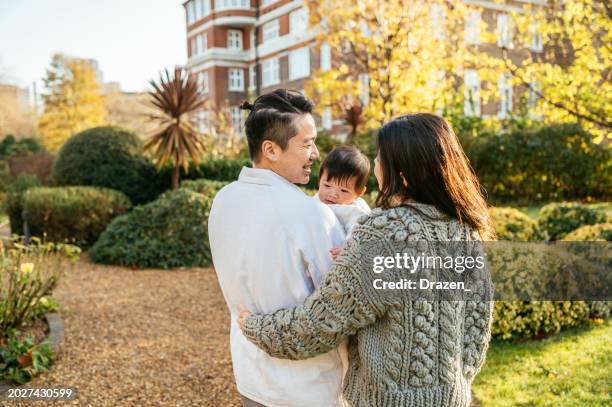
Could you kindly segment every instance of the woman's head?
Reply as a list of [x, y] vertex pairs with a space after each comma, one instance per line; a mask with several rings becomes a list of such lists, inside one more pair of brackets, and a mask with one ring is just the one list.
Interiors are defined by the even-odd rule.
[[380, 193], [376, 205], [388, 208], [393, 206], [396, 200], [412, 199], [418, 202], [434, 205], [442, 212], [475, 228], [484, 239], [492, 237], [489, 217], [486, 202], [483, 196], [480, 185], [450, 124], [442, 118], [432, 114], [423, 113], [399, 117], [386, 124], [379, 130], [377, 140], [377, 154], [374, 171], [379, 184]]

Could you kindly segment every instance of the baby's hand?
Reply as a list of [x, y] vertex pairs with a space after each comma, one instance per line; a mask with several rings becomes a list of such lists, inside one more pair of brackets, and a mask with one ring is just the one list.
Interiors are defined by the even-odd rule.
[[342, 247], [337, 247], [329, 250], [329, 251], [331, 255], [333, 260], [334, 260], [338, 257], [342, 250]]

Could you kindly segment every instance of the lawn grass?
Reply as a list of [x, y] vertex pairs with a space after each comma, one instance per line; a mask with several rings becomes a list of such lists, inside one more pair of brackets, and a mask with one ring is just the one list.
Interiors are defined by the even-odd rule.
[[499, 407], [508, 406], [595, 406], [612, 405], [612, 323], [608, 321], [598, 326], [565, 331], [548, 339], [517, 344], [496, 342], [490, 345], [485, 366], [475, 380], [473, 391], [484, 407], [491, 406]]

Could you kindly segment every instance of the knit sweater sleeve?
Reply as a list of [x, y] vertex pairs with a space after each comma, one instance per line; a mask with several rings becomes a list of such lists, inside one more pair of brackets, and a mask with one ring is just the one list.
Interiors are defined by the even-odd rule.
[[253, 314], [246, 319], [243, 333], [252, 342], [271, 356], [295, 360], [309, 358], [329, 351], [339, 346], [344, 338], [355, 333], [357, 330], [373, 323], [384, 313], [384, 305], [367, 286], [369, 280], [367, 276], [369, 266], [371, 273], [371, 253], [379, 248], [380, 240], [371, 239], [371, 233], [358, 225], [347, 242], [342, 252], [319, 287], [301, 304], [289, 309], [282, 309], [269, 314]]

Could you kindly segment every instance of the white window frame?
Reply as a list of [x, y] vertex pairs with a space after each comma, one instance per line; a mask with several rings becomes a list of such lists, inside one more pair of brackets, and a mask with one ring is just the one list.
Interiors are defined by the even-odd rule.
[[243, 31], [235, 29], [231, 29], [227, 31], [227, 48], [233, 50], [238, 50], [243, 51]]
[[215, 10], [218, 11], [232, 9], [250, 9], [250, 0], [215, 0]]
[[240, 92], [244, 91], [244, 70], [241, 68], [228, 68], [228, 91], [236, 91]]
[[500, 100], [499, 106], [498, 117], [502, 119], [510, 117], [512, 113], [513, 105], [513, 90], [511, 80], [511, 74], [507, 72], [500, 74], [498, 81], [498, 89]]
[[329, 71], [331, 68], [331, 48], [329, 44], [325, 42], [321, 44], [320, 49], [320, 70], [324, 72]]
[[430, 9], [431, 29], [433, 30], [434, 36], [438, 39], [446, 39], [445, 20], [445, 11], [441, 4], [435, 2], [431, 4]]
[[270, 58], [262, 61], [262, 87], [266, 87], [274, 85], [280, 83], [280, 61], [278, 57], [274, 58]]
[[256, 68], [256, 64], [252, 64], [250, 65], [249, 66], [249, 89], [253, 90], [256, 89], [256, 82], [257, 78], [256, 73], [257, 75]]
[[482, 16], [482, 12], [475, 10], [468, 10], [465, 20], [465, 26], [464, 39], [466, 43], [476, 45], [481, 43], [480, 32], [480, 27]]
[[243, 115], [242, 110], [239, 106], [231, 106], [230, 109], [230, 119], [232, 126], [232, 127], [236, 133], [241, 134], [243, 133], [244, 125]]
[[308, 31], [308, 25], [309, 13], [308, 8], [304, 7], [295, 10], [290, 13], [289, 18], [289, 27], [290, 33], [302, 33]]
[[195, 20], [195, 15], [196, 9], [194, 0], [193, 0], [186, 4], [187, 24], [187, 25], [191, 25]]
[[365, 73], [363, 73], [358, 75], [358, 79], [360, 86], [360, 99], [363, 106], [368, 105], [369, 99], [370, 83], [369, 74]]
[[203, 94], [208, 94], [209, 92], [209, 75], [207, 71], [203, 71], [198, 73], [197, 77], [199, 86], [202, 93]]
[[331, 130], [333, 125], [332, 108], [328, 107], [323, 110], [323, 111], [321, 115], [321, 124], [323, 129], [326, 130]]
[[289, 80], [295, 80], [307, 77], [310, 75], [310, 48], [308, 46], [294, 50], [289, 53]]
[[264, 43], [271, 40], [278, 38], [280, 35], [280, 26], [278, 18], [265, 23], [262, 27], [262, 42]]
[[533, 21], [531, 25], [531, 39], [530, 50], [534, 52], [542, 52], [543, 50], [543, 37], [541, 32], [539, 32], [537, 22]]
[[211, 0], [198, 0], [201, 2], [202, 14], [202, 18], [207, 16], [211, 14]]
[[481, 82], [477, 71], [473, 69], [466, 69], [464, 73], [464, 116], [481, 116], [481, 105], [480, 94]]
[[261, 0], [260, 8], [262, 8], [270, 5], [276, 2], [278, 0]]
[[513, 48], [512, 29], [512, 20], [510, 15], [506, 13], [497, 13], [497, 45], [500, 47]]

